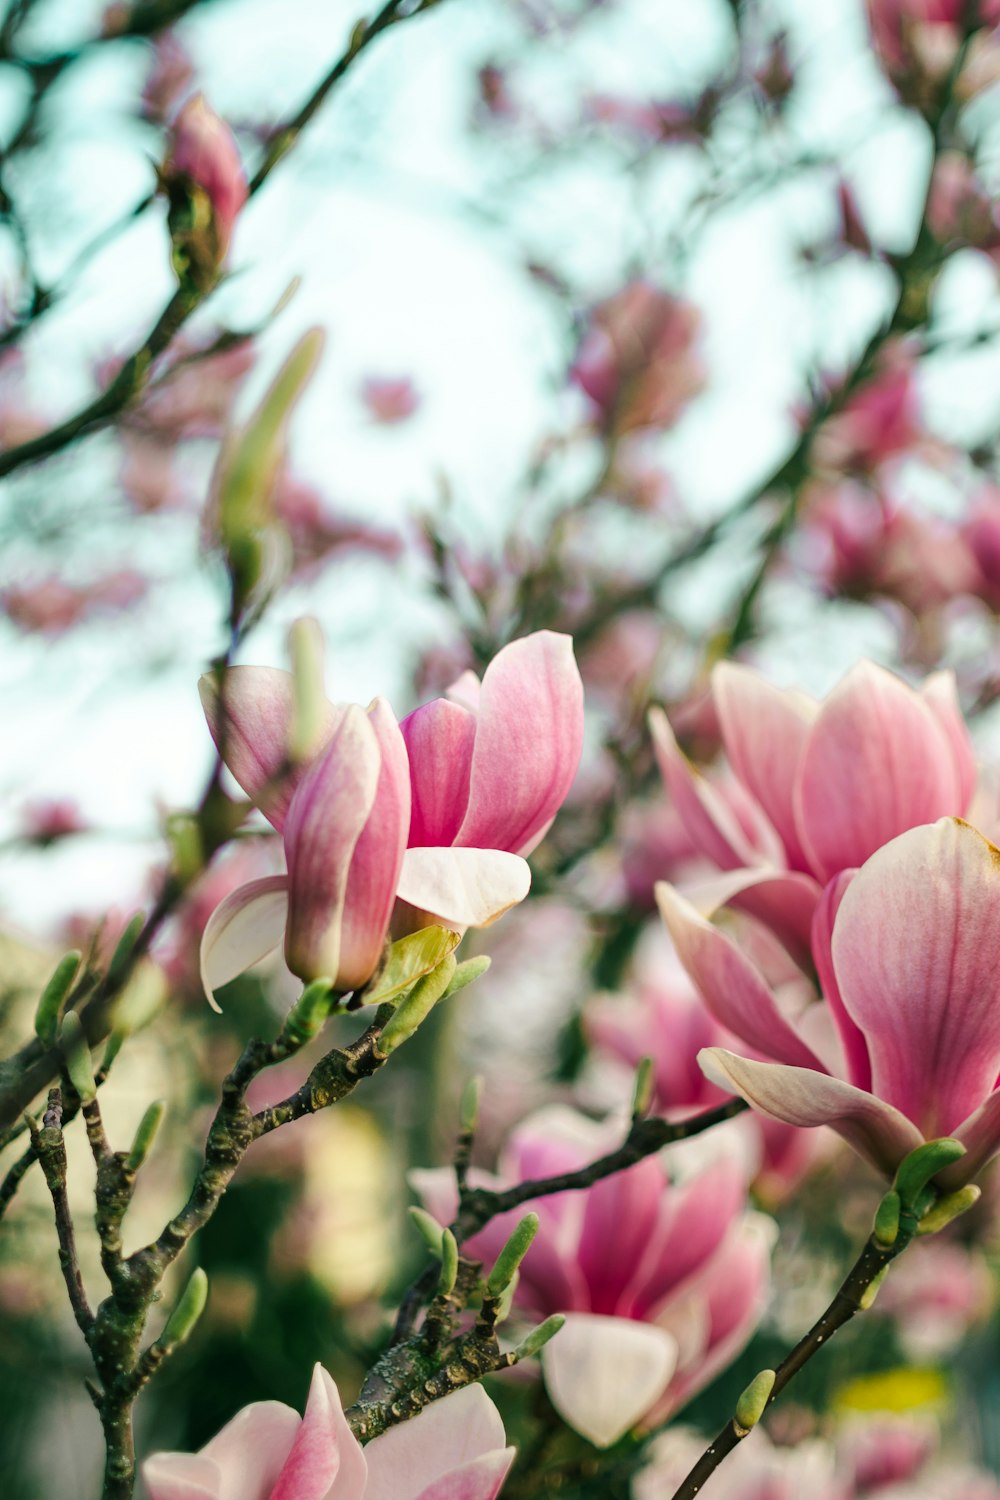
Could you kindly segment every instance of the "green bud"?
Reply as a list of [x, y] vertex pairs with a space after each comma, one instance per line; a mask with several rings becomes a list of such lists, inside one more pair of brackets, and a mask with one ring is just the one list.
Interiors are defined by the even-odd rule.
[[442, 1242], [443, 1228], [433, 1216], [421, 1207], [414, 1205], [409, 1207], [408, 1212], [415, 1226], [425, 1241], [432, 1254], [438, 1258], [442, 1258]]
[[908, 1154], [897, 1170], [894, 1185], [899, 1194], [903, 1210], [912, 1211], [918, 1197], [936, 1173], [960, 1159], [967, 1150], [958, 1140], [946, 1137], [925, 1142]]
[[734, 1425], [741, 1436], [745, 1435], [759, 1422], [770, 1399], [776, 1378], [774, 1369], [764, 1369], [756, 1375], [740, 1396], [735, 1408]]
[[457, 965], [452, 953], [448, 955], [440, 965], [431, 973], [420, 979], [410, 992], [399, 1004], [382, 1031], [375, 1045], [378, 1052], [382, 1057], [387, 1057], [414, 1034], [447, 990]]
[[636, 1070], [633, 1090], [632, 1113], [634, 1118], [644, 1117], [651, 1107], [654, 1082], [654, 1066], [652, 1057], [644, 1056], [640, 1061]]
[[520, 1278], [520, 1271], [515, 1271], [510, 1281], [500, 1294], [498, 1298], [494, 1299], [495, 1303], [496, 1323], [502, 1323], [509, 1317]]
[[107, 980], [112, 987], [118, 983], [130, 959], [137, 940], [145, 924], [145, 914], [140, 910], [134, 914], [123, 931], [118, 941], [108, 969]]
[[452, 930], [433, 925], [412, 933], [392, 944], [381, 968], [361, 996], [362, 1004], [381, 1004], [396, 998], [408, 990], [420, 979], [433, 972], [458, 945], [461, 937]]
[[498, 1297], [508, 1285], [528, 1250], [537, 1232], [539, 1225], [539, 1215], [534, 1212], [529, 1212], [520, 1221], [499, 1254], [487, 1281], [487, 1294], [494, 1298]]
[[144, 1113], [136, 1132], [126, 1160], [126, 1168], [132, 1172], [138, 1171], [145, 1162], [165, 1113], [165, 1103], [161, 1099], [150, 1104]]
[[285, 1037], [295, 1045], [301, 1046], [317, 1035], [328, 1018], [337, 999], [337, 993], [334, 989], [332, 979], [325, 977], [313, 981], [307, 985], [286, 1018], [283, 1029]]
[[899, 1192], [890, 1189], [882, 1198], [877, 1208], [874, 1220], [873, 1230], [876, 1243], [880, 1248], [888, 1248], [894, 1245], [898, 1236], [900, 1224], [900, 1212], [901, 1206]]
[[324, 643], [321, 628], [313, 617], [302, 617], [294, 622], [289, 633], [289, 641], [293, 679], [293, 708], [288, 747], [290, 758], [294, 764], [306, 760], [316, 751], [323, 731], [327, 701], [324, 686]]
[[457, 964], [453, 978], [443, 998], [449, 998], [473, 982], [489, 969], [491, 962], [490, 956], [480, 955], [469, 959]]
[[462, 1094], [459, 1107], [459, 1124], [460, 1132], [464, 1135], [472, 1135], [477, 1130], [479, 1114], [481, 1093], [483, 1080], [481, 1076], [476, 1075], [467, 1082]]
[[198, 1267], [193, 1272], [158, 1341], [161, 1346], [172, 1347], [184, 1342], [190, 1335], [201, 1316], [206, 1305], [208, 1292], [208, 1278], [203, 1268]]
[[82, 1103], [88, 1103], [95, 1098], [97, 1092], [89, 1046], [80, 1019], [75, 1012], [69, 1012], [63, 1020], [59, 1041], [63, 1054], [64, 1067]]
[[456, 1282], [458, 1269], [458, 1248], [456, 1238], [450, 1229], [444, 1228], [441, 1237], [441, 1271], [438, 1286], [438, 1294], [448, 1296], [453, 1290]]
[[917, 1230], [919, 1237], [935, 1233], [944, 1228], [956, 1218], [974, 1206], [981, 1196], [981, 1190], [976, 1184], [968, 1184], [952, 1193], [947, 1194], [938, 1199], [921, 1218]]
[[891, 1263], [886, 1265], [879, 1271], [865, 1290], [860, 1299], [859, 1306], [862, 1311], [867, 1311], [873, 1304], [884, 1280], [890, 1268]]
[[35, 1016], [35, 1032], [39, 1039], [47, 1045], [53, 1044], [58, 1033], [60, 1015], [71, 990], [82, 960], [82, 953], [78, 950], [71, 950], [60, 960], [44, 989], [38, 1003]]
[[516, 1362], [533, 1357], [558, 1333], [565, 1323], [565, 1315], [555, 1314], [550, 1316], [528, 1334], [514, 1352]]

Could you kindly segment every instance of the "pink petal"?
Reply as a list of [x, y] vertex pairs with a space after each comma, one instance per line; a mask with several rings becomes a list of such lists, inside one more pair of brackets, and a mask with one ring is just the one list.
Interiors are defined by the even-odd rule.
[[[429, 1487], [485, 1457], [491, 1460], [506, 1458], [506, 1437], [500, 1414], [482, 1387], [474, 1383], [424, 1408], [414, 1419], [391, 1428], [371, 1441], [364, 1450], [368, 1466], [368, 1484], [363, 1500], [423, 1500]], [[441, 1500], [450, 1495], [448, 1489], [441, 1489]]]
[[289, 1454], [268, 1500], [326, 1500], [336, 1479], [335, 1500], [363, 1500], [367, 1465], [360, 1445], [347, 1424], [336, 1385], [328, 1373], [318, 1363], [314, 1368], [307, 1405]]
[[698, 1057], [706, 1075], [719, 1086], [740, 1095], [763, 1114], [792, 1125], [806, 1127], [829, 1125], [886, 1176], [891, 1177], [904, 1156], [923, 1142], [923, 1135], [898, 1110], [874, 1096], [830, 1076], [804, 1068], [755, 1062], [719, 1048], [706, 1048]]
[[873, 1091], [905, 1113], [930, 1137], [950, 1133], [992, 1093], [1000, 1067], [1000, 852], [979, 833], [958, 819], [943, 819], [934, 825], [911, 829], [877, 852], [855, 876], [841, 903], [833, 935], [832, 956], [845, 1008], [866, 1036], [872, 1060]]
[[373, 807], [380, 777], [381, 761], [378, 738], [365, 712], [357, 705], [339, 708], [337, 728], [320, 756], [313, 761], [299, 784], [289, 806], [283, 835], [289, 871], [289, 912], [285, 943], [286, 963], [294, 974], [306, 981], [328, 976], [343, 990], [364, 983], [371, 974], [355, 972], [353, 954], [345, 954], [350, 968], [342, 970], [342, 921], [354, 851]]
[[150, 1500], [219, 1500], [222, 1480], [219, 1466], [211, 1460], [198, 1455], [170, 1452], [153, 1455], [141, 1465], [141, 1473]]
[[643, 1253], [657, 1227], [661, 1202], [667, 1189], [662, 1168], [650, 1158], [623, 1172], [597, 1182], [584, 1195], [584, 1217], [576, 1257], [590, 1293], [590, 1310], [596, 1313], [614, 1315], [631, 1314], [631, 1308], [623, 1305], [623, 1298]]
[[905, 830], [964, 808], [960, 776], [952, 743], [932, 709], [900, 679], [869, 662], [861, 662], [845, 678], [823, 704], [803, 756], [796, 798], [797, 818], [804, 847], [819, 878], [825, 882], [841, 870], [862, 864], [874, 851]]
[[465, 708], [474, 713], [478, 713], [480, 704], [482, 685], [480, 679], [471, 669], [466, 669], [446, 690], [446, 697], [451, 701]]
[[199, 1458], [213, 1461], [218, 1467], [222, 1479], [217, 1500], [268, 1500], [293, 1444], [301, 1419], [292, 1409], [278, 1402], [260, 1402], [244, 1408], [200, 1451]]
[[829, 883], [818, 905], [813, 926], [813, 954], [821, 990], [837, 1028], [843, 1050], [848, 1082], [871, 1093], [872, 1083], [871, 1064], [867, 1042], [864, 1034], [845, 1009], [835, 973], [831, 949], [835, 921], [844, 895], [856, 871], [843, 871]]
[[221, 1011], [214, 998], [214, 991], [229, 982], [278, 947], [284, 934], [288, 910], [288, 881], [286, 876], [272, 876], [251, 881], [231, 892], [212, 913], [202, 935], [200, 954], [201, 977], [206, 996], [214, 1009]]
[[551, 1402], [565, 1421], [597, 1447], [607, 1447], [617, 1441], [647, 1413], [666, 1388], [677, 1362], [677, 1344], [671, 1334], [656, 1326], [627, 1319], [569, 1312], [564, 1325], [543, 1350], [542, 1361], [546, 1388]]
[[974, 1179], [982, 1168], [1000, 1151], [1000, 1089], [991, 1093], [981, 1106], [955, 1129], [950, 1133], [965, 1145], [967, 1154], [956, 1163], [937, 1176], [936, 1180], [946, 1191], [950, 1191]]
[[778, 689], [749, 668], [722, 661], [712, 672], [712, 696], [719, 716], [726, 756], [738, 778], [763, 808], [783, 841], [790, 869], [809, 870], [809, 864], [802, 849], [796, 825], [793, 804], [793, 792], [801, 759], [818, 707], [815, 701], [799, 693]]
[[517, 1451], [515, 1447], [509, 1447], [498, 1452], [485, 1455], [469, 1464], [446, 1475], [415, 1496], [415, 1500], [494, 1500], [501, 1490]]
[[934, 715], [951, 747], [959, 782], [959, 803], [953, 811], [964, 814], [968, 809], [977, 786], [978, 772], [976, 757], [960, 705], [954, 672], [950, 671], [936, 671], [926, 678], [920, 688], [920, 696]]
[[759, 865], [762, 861], [761, 853], [751, 843], [731, 810], [715, 788], [691, 763], [680, 749], [665, 714], [658, 707], [650, 710], [648, 720], [658, 764], [669, 796], [687, 832], [697, 848], [723, 870]]
[[533, 849], [565, 799], [576, 774], [583, 744], [583, 689], [569, 636], [543, 630], [505, 646], [487, 667], [482, 684], [472, 761], [468, 807], [456, 840], [464, 846], [526, 854]]
[[367, 710], [380, 754], [380, 769], [373, 807], [352, 855], [341, 922], [340, 975], [343, 988], [355, 988], [366, 982], [379, 963], [395, 900], [396, 889], [403, 862], [410, 819], [410, 777], [405, 745], [394, 715], [384, 699], [379, 698]]
[[631, 1313], [647, 1319], [667, 1298], [679, 1294], [684, 1297], [684, 1284], [709, 1262], [724, 1240], [747, 1203], [747, 1173], [743, 1163], [734, 1155], [712, 1163], [686, 1183], [674, 1187], [669, 1195], [672, 1200], [668, 1213], [666, 1200], [661, 1198], [661, 1230], [650, 1241], [646, 1253], [636, 1267], [633, 1279]]
[[712, 879], [684, 886], [683, 895], [703, 916], [709, 917], [721, 906], [728, 905], [756, 918], [776, 936], [799, 966], [808, 972], [812, 964], [811, 941], [812, 923], [820, 893], [819, 885], [811, 876], [801, 873], [778, 871], [758, 866], [746, 869], [727, 871]]
[[727, 1028], [764, 1055], [807, 1068], [821, 1069], [822, 1065], [781, 1014], [774, 995], [757, 968], [727, 936], [707, 922], [669, 885], [662, 881], [655, 886], [656, 900], [681, 960], [714, 1015]]
[[[224, 715], [214, 678], [208, 673], [199, 681], [199, 691], [211, 736], [237, 782], [278, 831], [282, 830], [290, 801], [304, 768], [289, 769], [289, 741], [294, 699], [293, 679], [291, 673], [267, 667], [230, 667], [225, 676], [225, 711]], [[323, 729], [317, 743], [317, 751], [333, 731], [337, 712], [331, 703], [323, 709]]]
[[521, 857], [493, 849], [465, 848], [411, 848], [406, 851], [397, 888], [397, 897], [419, 910], [441, 919], [444, 925], [460, 929], [489, 925], [513, 905], [524, 899], [530, 887], [530, 869]]
[[466, 709], [441, 697], [417, 709], [400, 723], [408, 757], [412, 791], [412, 810], [408, 842], [410, 846], [445, 846], [454, 844], [468, 805], [473, 749], [476, 734], [476, 717]]

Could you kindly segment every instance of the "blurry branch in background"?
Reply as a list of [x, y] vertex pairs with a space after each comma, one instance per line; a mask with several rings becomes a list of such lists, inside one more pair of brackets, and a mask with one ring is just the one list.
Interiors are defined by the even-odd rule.
[[[166, 350], [181, 327], [214, 290], [219, 277], [195, 285], [183, 282], [163, 309], [146, 338], [122, 366], [105, 391], [69, 419], [37, 437], [0, 453], [0, 478], [61, 451], [81, 437], [109, 425], [147, 385], [154, 362]], [[249, 196], [257, 192], [264, 184], [273, 168], [287, 155], [335, 85], [342, 79], [359, 55], [383, 32], [395, 23], [425, 12], [440, 0], [388, 0], [370, 21], [358, 21], [347, 47], [297, 113], [275, 131], [261, 163], [249, 182]]]

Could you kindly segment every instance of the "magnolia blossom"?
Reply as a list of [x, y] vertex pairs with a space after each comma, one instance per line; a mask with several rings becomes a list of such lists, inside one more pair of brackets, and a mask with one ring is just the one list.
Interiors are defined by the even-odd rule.
[[947, 818], [906, 831], [879, 849], [856, 871], [843, 869], [826, 887], [813, 921], [810, 965], [819, 977], [822, 1001], [804, 972], [774, 988], [757, 962], [668, 885], [657, 888], [661, 908], [683, 963], [716, 1016], [765, 1062], [714, 1047], [702, 1051], [702, 1066], [717, 1085], [740, 1094], [764, 1114], [797, 1126], [829, 1125], [890, 1178], [902, 1159], [926, 1138], [956, 1136], [968, 1153], [939, 1177], [946, 1188], [968, 1182], [1000, 1148], [1000, 1009], [995, 1000], [1000, 949], [1000, 850], [961, 819]]
[[[705, 1484], [705, 1500], [806, 1500], [848, 1500], [847, 1491], [839, 1480], [833, 1450], [820, 1440], [808, 1440], [790, 1448], [775, 1447], [761, 1428], [755, 1428], [726, 1459], [717, 1476]], [[665, 1500], [681, 1483], [707, 1447], [706, 1440], [689, 1428], [675, 1427], [656, 1439], [650, 1447], [649, 1462], [638, 1474], [632, 1484], [632, 1500]]]
[[[738, 1152], [699, 1161], [690, 1178], [671, 1181], [660, 1161], [650, 1158], [583, 1191], [552, 1194], [497, 1217], [467, 1243], [467, 1252], [490, 1262], [528, 1208], [538, 1213], [541, 1225], [521, 1267], [514, 1303], [534, 1316], [565, 1314], [565, 1325], [542, 1352], [547, 1393], [563, 1419], [599, 1447], [611, 1444], [643, 1418], [656, 1422], [684, 1403], [741, 1350], [759, 1320], [768, 1290], [772, 1221], [746, 1211], [746, 1178]], [[561, 1105], [541, 1110], [515, 1130], [501, 1158], [499, 1175], [471, 1174], [477, 1185], [497, 1186], [577, 1169], [609, 1150], [621, 1139], [617, 1122], [597, 1124]], [[438, 1218], [448, 1222], [455, 1206], [454, 1178], [448, 1169], [412, 1173], [415, 1186]]]
[[225, 260], [236, 219], [247, 198], [248, 188], [237, 145], [230, 129], [211, 109], [202, 95], [198, 94], [188, 101], [179, 112], [171, 128], [169, 152], [161, 173], [165, 183], [184, 181], [205, 194], [212, 211], [211, 244], [205, 247], [205, 253], [217, 264]]
[[[971, 5], [965, 0], [865, 0], [874, 45], [886, 72], [905, 100], [927, 106], [933, 100], [933, 87], [943, 82], [957, 58], [967, 26], [993, 28], [1000, 22], [1000, 6], [996, 0], [977, 0]], [[988, 31], [974, 38], [971, 58], [966, 64], [957, 91], [966, 95], [985, 85], [981, 75], [995, 75], [997, 42]], [[983, 54], [993, 55], [991, 66]], [[964, 76], [971, 71], [971, 80]]]
[[695, 348], [699, 325], [698, 313], [690, 304], [661, 291], [645, 281], [634, 281], [595, 308], [572, 369], [572, 376], [592, 402], [605, 428], [618, 433], [644, 428], [664, 428], [672, 425], [704, 383], [704, 372]]
[[726, 757], [746, 797], [743, 821], [681, 754], [663, 713], [654, 709], [650, 721], [657, 757], [671, 798], [695, 843], [725, 874], [687, 893], [703, 913], [727, 902], [769, 925], [796, 958], [808, 963], [813, 919], [824, 884], [844, 870], [858, 866], [899, 832], [942, 816], [967, 814], [976, 788], [976, 763], [951, 673], [933, 673], [918, 690], [873, 663], [861, 662], [820, 702], [796, 691], [777, 689], [749, 668], [720, 662], [711, 678]]
[[842, 409], [823, 424], [813, 444], [812, 456], [818, 467], [851, 473], [869, 473], [889, 460], [926, 443], [926, 432], [922, 422], [915, 376], [915, 361], [912, 353], [905, 345], [888, 345], [876, 374], [845, 402]]
[[504, 1428], [496, 1408], [479, 1385], [467, 1387], [424, 1409], [416, 1418], [375, 1438], [363, 1450], [346, 1421], [336, 1383], [319, 1364], [315, 1366], [304, 1417], [282, 1403], [267, 1400], [244, 1408], [198, 1454], [162, 1453], [152, 1456], [141, 1467], [150, 1500], [496, 1500], [516, 1451], [506, 1446]]
[[[437, 922], [458, 929], [486, 925], [526, 895], [531, 876], [521, 856], [538, 843], [568, 789], [580, 753], [582, 694], [568, 638], [542, 633], [505, 647], [486, 671], [478, 708], [443, 699], [419, 709], [400, 727], [383, 699], [368, 708], [323, 702], [312, 754], [290, 766], [289, 750], [295, 698], [292, 674], [268, 668], [234, 668], [227, 674], [224, 706], [210, 677], [202, 681], [202, 697], [210, 729], [230, 771], [283, 838], [288, 874], [251, 882], [227, 897], [207, 925], [202, 946], [202, 973], [209, 994], [284, 941], [285, 962], [303, 980], [329, 976], [341, 990], [361, 987], [377, 967], [397, 899], [409, 909], [408, 926]], [[469, 704], [479, 699], [479, 683], [468, 673], [452, 690]]]

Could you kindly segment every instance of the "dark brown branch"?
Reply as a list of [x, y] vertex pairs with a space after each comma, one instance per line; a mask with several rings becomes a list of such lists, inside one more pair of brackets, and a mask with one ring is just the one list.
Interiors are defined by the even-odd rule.
[[34, 1150], [41, 1165], [54, 1207], [60, 1263], [69, 1301], [79, 1328], [89, 1342], [95, 1321], [84, 1286], [77, 1256], [74, 1227], [67, 1195], [66, 1153], [62, 1127], [62, 1103], [61, 1090], [55, 1086], [50, 1092], [47, 1106], [40, 1128], [33, 1120], [30, 1125]]

